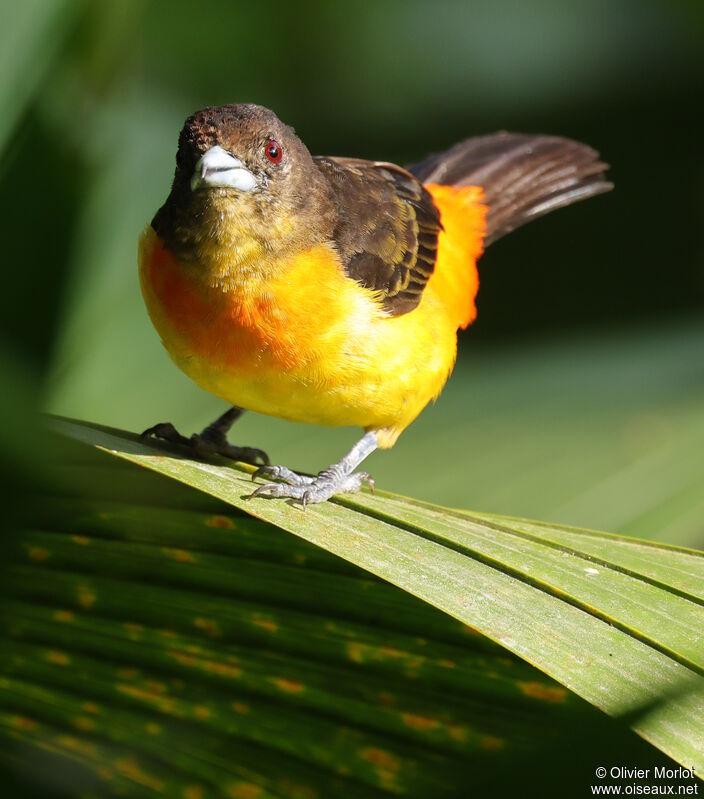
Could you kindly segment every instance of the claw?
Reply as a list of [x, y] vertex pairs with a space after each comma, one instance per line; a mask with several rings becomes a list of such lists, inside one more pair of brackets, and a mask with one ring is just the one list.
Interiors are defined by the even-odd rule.
[[248, 497], [248, 499], [257, 497], [270, 498], [280, 497], [301, 500], [304, 492], [303, 488], [299, 486], [295, 486], [278, 483], [267, 483], [255, 489]]
[[159, 423], [146, 429], [140, 433], [139, 437], [144, 440], [153, 437], [160, 437], [167, 434], [171, 431], [175, 432], [175, 429], [171, 423]]
[[176, 429], [172, 423], [158, 423], [144, 430], [140, 435], [141, 440], [146, 441], [152, 438], [166, 441], [173, 444], [179, 444], [185, 446], [191, 446], [191, 439], [182, 436]]
[[256, 465], [259, 460], [266, 466], [270, 462], [267, 453], [261, 449], [249, 447], [239, 447], [229, 444], [225, 435], [220, 431], [213, 432], [208, 428], [201, 434], [195, 434], [188, 438], [180, 434], [172, 423], [159, 423], [143, 431], [140, 436], [141, 440], [159, 439], [188, 448], [197, 455], [207, 457], [216, 454], [232, 460], [245, 462]]
[[273, 484], [265, 484], [256, 488], [251, 494], [246, 497], [249, 499], [261, 496], [268, 496], [268, 491], [275, 486]]
[[259, 477], [264, 477], [278, 479], [283, 468], [278, 466], [272, 466], [267, 462], [261, 466], [251, 475], [251, 479], [254, 480]]

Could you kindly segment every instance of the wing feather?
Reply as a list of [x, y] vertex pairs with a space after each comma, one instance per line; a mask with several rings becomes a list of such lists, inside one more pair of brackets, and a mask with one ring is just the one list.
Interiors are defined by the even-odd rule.
[[319, 157], [314, 160], [330, 182], [338, 210], [338, 220], [333, 233], [333, 238], [343, 263], [346, 274], [366, 287], [378, 292], [384, 307], [391, 315], [401, 315], [414, 309], [420, 301], [423, 290], [435, 267], [438, 234], [442, 228], [439, 212], [428, 192], [412, 174], [394, 164], [349, 158]]

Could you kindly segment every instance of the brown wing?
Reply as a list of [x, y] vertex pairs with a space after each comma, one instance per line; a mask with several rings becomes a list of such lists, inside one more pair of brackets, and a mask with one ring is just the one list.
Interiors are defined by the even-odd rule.
[[430, 195], [413, 175], [394, 164], [349, 158], [315, 157], [316, 165], [326, 176], [332, 188], [338, 213], [333, 238], [348, 276], [368, 288], [379, 291], [385, 309], [392, 315], [401, 315], [414, 309], [420, 301], [423, 290], [435, 267], [438, 233], [442, 228], [439, 212]]

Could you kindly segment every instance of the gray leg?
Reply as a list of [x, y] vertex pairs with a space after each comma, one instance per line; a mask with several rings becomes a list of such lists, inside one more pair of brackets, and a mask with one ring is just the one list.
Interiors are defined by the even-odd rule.
[[285, 467], [265, 465], [259, 468], [251, 477], [264, 476], [282, 481], [282, 483], [267, 483], [257, 488], [250, 496], [283, 497], [299, 500], [304, 505], [325, 501], [336, 493], [354, 493], [359, 491], [363, 482], [367, 482], [373, 490], [374, 482], [367, 472], [354, 472], [361, 462], [378, 447], [377, 434], [372, 431], [365, 434], [342, 460], [322, 471], [314, 478], [298, 474]]
[[199, 455], [210, 455], [217, 454], [231, 459], [256, 465], [260, 462], [266, 464], [270, 462], [266, 453], [260, 449], [234, 446], [227, 441], [227, 434], [231, 426], [243, 413], [244, 409], [234, 406], [209, 425], [199, 434], [194, 434], [189, 438], [181, 435], [171, 423], [160, 423], [149, 428], [140, 435], [142, 439], [156, 438], [189, 448]]

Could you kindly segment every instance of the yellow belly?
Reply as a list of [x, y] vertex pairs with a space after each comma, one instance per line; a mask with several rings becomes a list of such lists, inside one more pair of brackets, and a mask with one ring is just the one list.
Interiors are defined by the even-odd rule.
[[382, 443], [391, 447], [400, 433], [441, 390], [453, 366], [456, 349], [456, 327], [433, 292], [427, 289], [417, 310], [398, 317], [386, 316], [373, 294], [345, 276], [331, 251], [322, 246], [303, 254], [249, 297], [204, 286], [165, 251], [153, 230], [149, 227], [140, 240], [140, 272], [143, 294], [152, 320], [174, 362], [204, 389], [233, 404], [261, 413], [291, 420], [328, 425], [353, 425], [380, 431]]

